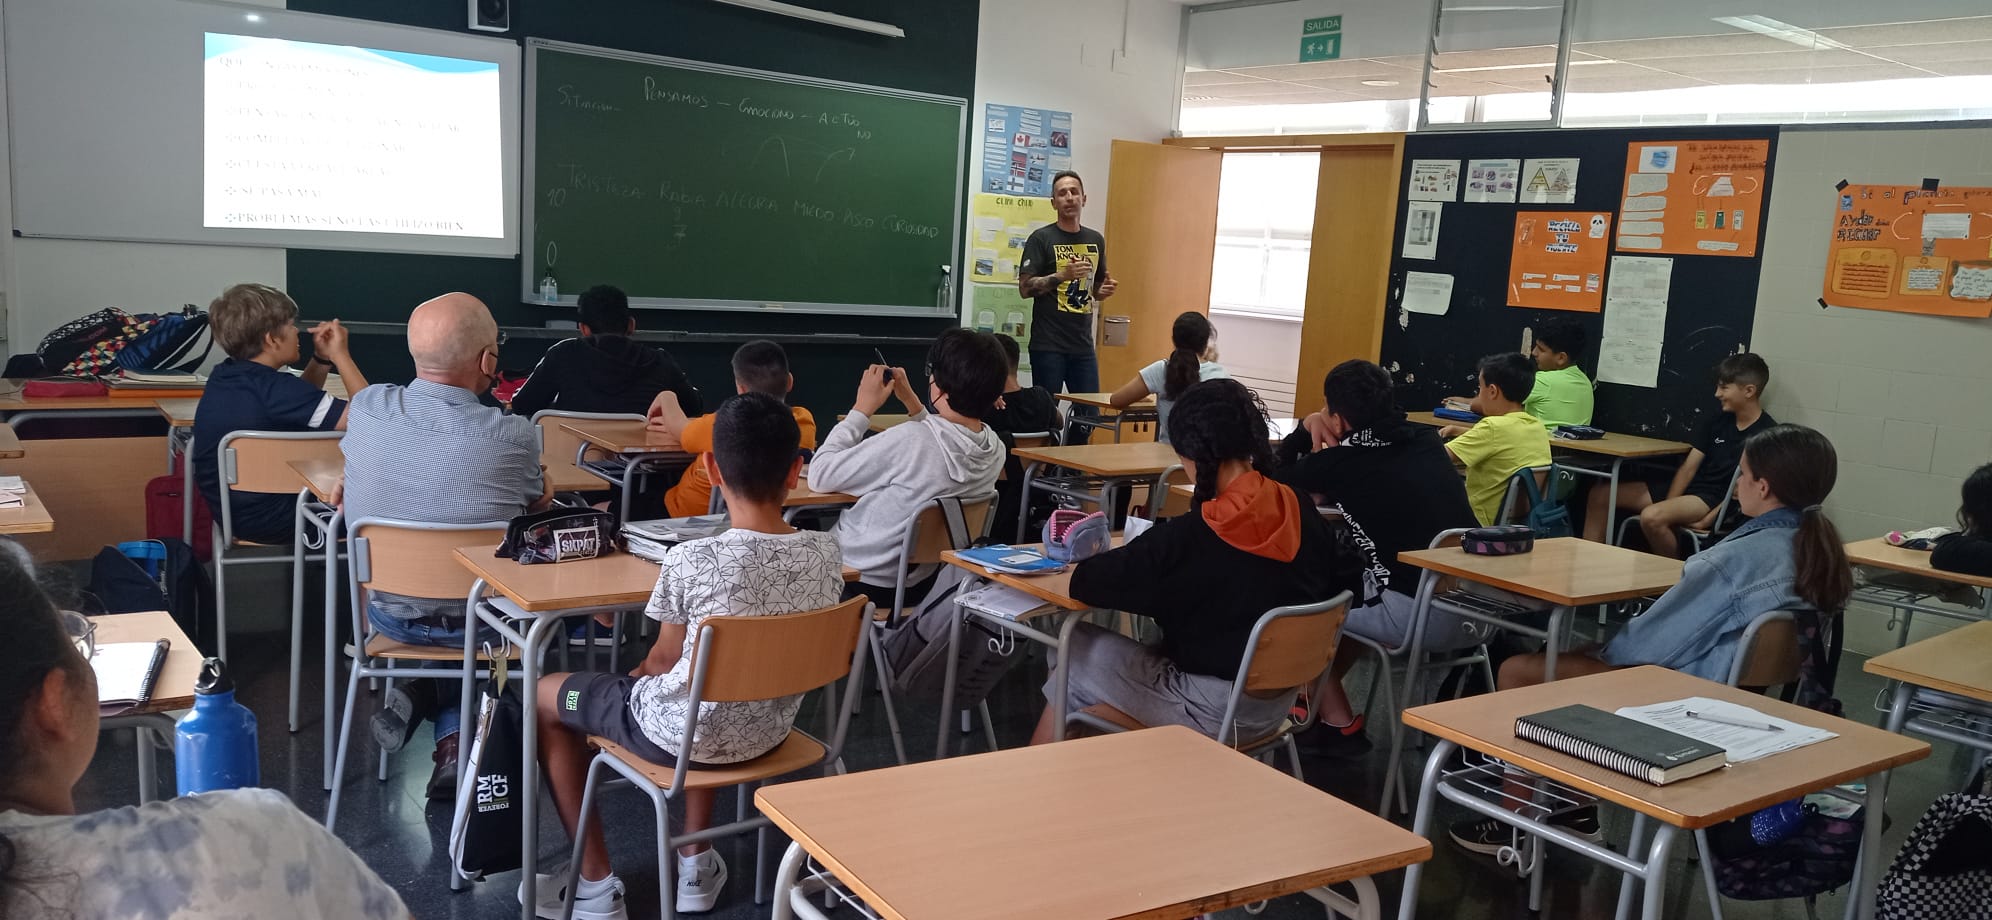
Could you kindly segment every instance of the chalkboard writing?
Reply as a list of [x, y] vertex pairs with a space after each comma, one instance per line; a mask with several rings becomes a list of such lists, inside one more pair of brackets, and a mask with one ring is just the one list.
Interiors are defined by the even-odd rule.
[[655, 58], [536, 45], [533, 49], [531, 192], [524, 281], [529, 300], [548, 274], [566, 298], [598, 282], [616, 284], [642, 303], [720, 308], [953, 314], [947, 286], [959, 249], [965, 101]]

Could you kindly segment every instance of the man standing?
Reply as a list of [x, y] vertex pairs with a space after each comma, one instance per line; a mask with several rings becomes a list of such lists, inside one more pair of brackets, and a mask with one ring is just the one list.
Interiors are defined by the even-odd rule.
[[1095, 343], [1095, 303], [1114, 294], [1117, 285], [1107, 271], [1103, 234], [1080, 224], [1080, 217], [1086, 198], [1080, 175], [1065, 170], [1054, 177], [1052, 201], [1057, 215], [1056, 223], [1037, 228], [1026, 241], [1019, 271], [1019, 293], [1035, 303], [1029, 345], [1033, 383], [1051, 392], [1099, 392], [1099, 374]]

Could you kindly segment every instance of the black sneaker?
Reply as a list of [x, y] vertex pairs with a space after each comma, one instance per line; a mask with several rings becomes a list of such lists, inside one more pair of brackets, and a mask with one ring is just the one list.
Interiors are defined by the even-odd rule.
[[1364, 716], [1358, 715], [1348, 726], [1338, 727], [1318, 722], [1295, 734], [1295, 740], [1300, 752], [1305, 756], [1335, 759], [1353, 759], [1367, 754], [1373, 750], [1373, 744], [1366, 734]]
[[1450, 837], [1460, 847], [1471, 852], [1489, 856], [1494, 856], [1504, 849], [1516, 845], [1518, 836], [1514, 827], [1493, 818], [1480, 818], [1454, 823], [1450, 829]]
[[1549, 825], [1577, 836], [1593, 844], [1602, 844], [1603, 838], [1599, 815], [1599, 810], [1597, 804], [1588, 804], [1551, 814], [1545, 822]]

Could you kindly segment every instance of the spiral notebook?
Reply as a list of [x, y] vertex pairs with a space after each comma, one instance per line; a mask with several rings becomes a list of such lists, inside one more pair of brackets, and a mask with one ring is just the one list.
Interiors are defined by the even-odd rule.
[[163, 668], [170, 645], [168, 640], [163, 639], [152, 642], [110, 643], [97, 646], [90, 661], [98, 683], [100, 711], [101, 715], [115, 715], [147, 703], [151, 700], [156, 682]]
[[1722, 768], [1728, 760], [1724, 748], [1586, 705], [1571, 705], [1518, 718], [1514, 728], [1516, 737], [1543, 745], [1594, 764], [1659, 786]]

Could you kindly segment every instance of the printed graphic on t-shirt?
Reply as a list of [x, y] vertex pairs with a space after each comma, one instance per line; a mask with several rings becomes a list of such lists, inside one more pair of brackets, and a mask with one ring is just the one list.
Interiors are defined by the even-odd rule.
[[[1089, 271], [1075, 279], [1061, 282], [1056, 290], [1057, 296], [1056, 306], [1060, 312], [1084, 314], [1090, 312], [1093, 300], [1092, 292], [1093, 278]], [[1072, 244], [1053, 244], [1054, 273], [1062, 271], [1075, 260], [1083, 259], [1095, 267], [1099, 262], [1099, 246], [1089, 243]]]

